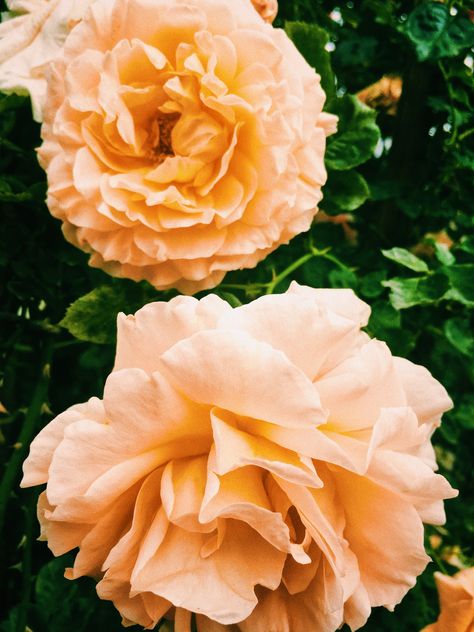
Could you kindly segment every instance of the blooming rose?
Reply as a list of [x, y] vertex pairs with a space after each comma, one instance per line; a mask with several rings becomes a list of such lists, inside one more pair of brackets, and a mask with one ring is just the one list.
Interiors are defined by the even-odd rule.
[[321, 112], [325, 97], [318, 75], [307, 64], [283, 31], [264, 23], [249, 0], [97, 0], [67, 38], [61, 57], [51, 65], [42, 133], [44, 142], [38, 153], [49, 178], [48, 205], [53, 215], [62, 220], [66, 238], [91, 254], [90, 263], [115, 275], [147, 280], [158, 288], [176, 287], [187, 294], [217, 285], [228, 270], [254, 266], [277, 246], [310, 227], [326, 177], [324, 166], [325, 130], [332, 131], [335, 117]]
[[434, 574], [439, 594], [441, 612], [438, 620], [434, 623], [424, 628], [422, 632], [473, 632], [474, 628], [474, 567], [460, 571], [452, 577], [437, 572]]
[[3, 14], [8, 19], [0, 24], [0, 91], [31, 95], [34, 119], [41, 122], [46, 89], [45, 73], [47, 66], [59, 53], [68, 33], [80, 19], [92, 0], [5, 0], [11, 13]]
[[88, 574], [99, 579], [97, 594], [113, 601], [126, 622], [152, 628], [162, 616], [175, 617], [176, 632], [186, 632], [193, 612], [200, 632], [239, 631], [246, 632], [334, 632], [344, 620], [355, 630], [364, 624], [373, 606], [393, 607], [413, 585], [429, 559], [423, 549], [423, 522], [440, 524], [445, 520], [442, 499], [455, 495], [447, 481], [433, 471], [436, 467], [430, 436], [451, 402], [442, 386], [424, 368], [392, 355], [386, 345], [359, 331], [367, 322], [369, 308], [349, 290], [316, 290], [293, 283], [287, 294], [266, 296], [235, 309], [213, 294], [199, 300], [182, 296], [142, 307], [134, 316], [119, 315], [116, 363], [105, 385], [104, 396], [67, 409], [40, 432], [25, 463], [23, 486], [48, 483], [38, 503], [42, 535], [55, 555], [80, 547], [73, 567], [66, 571], [70, 580]]

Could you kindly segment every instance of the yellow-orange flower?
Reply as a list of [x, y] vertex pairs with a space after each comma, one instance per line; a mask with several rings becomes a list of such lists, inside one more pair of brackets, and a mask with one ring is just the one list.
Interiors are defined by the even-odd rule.
[[333, 632], [345, 621], [355, 630], [364, 624], [373, 606], [394, 607], [413, 584], [429, 559], [423, 549], [423, 522], [444, 522], [443, 499], [455, 495], [447, 481], [433, 471], [436, 467], [430, 436], [451, 403], [444, 389], [424, 368], [392, 355], [385, 345], [360, 331], [367, 321], [369, 308], [349, 290], [317, 290], [293, 284], [287, 294], [268, 296], [234, 309], [213, 294], [199, 301], [188, 296], [147, 305], [132, 316], [119, 316], [116, 364], [106, 383], [103, 399], [94, 398], [59, 415], [35, 439], [24, 467], [24, 486], [48, 483], [38, 505], [43, 537], [57, 556], [79, 546], [74, 566], [66, 572], [70, 580], [85, 574], [98, 578], [98, 595], [113, 601], [126, 622], [152, 628], [162, 616], [175, 618], [175, 632], [187, 632], [194, 612], [199, 632], [239, 630], [243, 632]]
[[462, 570], [451, 577], [438, 572], [434, 573], [436, 584], [438, 589], [441, 611], [438, 620], [434, 623], [424, 628], [421, 632], [473, 632], [474, 628], [474, 567]]
[[326, 174], [324, 168], [325, 132], [333, 130], [335, 118], [321, 112], [325, 97], [317, 75], [302, 58], [284, 32], [265, 23], [248, 0], [97, 0], [67, 38], [61, 57], [51, 66], [39, 157], [48, 177], [48, 204], [52, 214], [62, 220], [65, 238], [91, 254], [90, 265], [101, 267], [114, 275], [147, 280], [158, 288], [176, 287], [187, 294], [217, 285], [228, 270], [254, 266], [270, 252], [309, 227], [316, 212]]

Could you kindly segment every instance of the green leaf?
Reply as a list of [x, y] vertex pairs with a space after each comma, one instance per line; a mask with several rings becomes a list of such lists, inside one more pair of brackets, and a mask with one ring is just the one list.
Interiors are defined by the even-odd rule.
[[36, 580], [35, 591], [37, 607], [42, 620], [51, 632], [60, 632], [75, 622], [74, 630], [81, 632], [85, 628], [94, 608], [93, 601], [90, 605], [80, 594], [79, 587], [76, 583], [68, 582], [64, 577], [64, 571], [66, 564], [64, 556], [51, 561], [41, 568]]
[[451, 344], [459, 351], [467, 356], [471, 356], [474, 352], [474, 337], [472, 332], [472, 328], [468, 319], [460, 318], [451, 318], [444, 323], [444, 333]]
[[355, 171], [331, 171], [328, 175], [328, 179], [323, 191], [324, 197], [320, 207], [328, 214], [337, 214], [343, 212], [353, 211], [361, 206], [368, 198], [370, 194], [369, 188], [367, 182], [360, 174]]
[[447, 245], [447, 244], [443, 243], [439, 243], [436, 241], [434, 239], [432, 244], [434, 249], [436, 258], [442, 265], [446, 266], [450, 266], [454, 264], [456, 260], [454, 256]]
[[470, 254], [474, 254], [474, 236], [464, 236], [461, 240], [459, 244], [458, 248]]
[[440, 272], [430, 276], [411, 278], [395, 278], [382, 282], [384, 286], [390, 288], [389, 300], [395, 309], [399, 310], [418, 305], [424, 305], [432, 303], [444, 298], [449, 287], [449, 283], [447, 277]]
[[117, 632], [121, 629], [117, 612], [110, 602], [104, 602], [97, 599], [94, 581], [88, 578], [82, 578], [73, 582], [67, 580], [64, 576], [64, 569], [74, 561], [67, 555], [52, 560], [41, 568], [36, 579], [33, 629], [42, 632], [63, 632], [68, 629], [74, 632], [95, 632], [99, 630], [106, 630], [110, 632]]
[[376, 333], [384, 329], [398, 329], [401, 325], [401, 316], [399, 311], [398, 311], [391, 305], [385, 301], [379, 301], [373, 305], [368, 327]]
[[355, 96], [347, 95], [334, 100], [328, 105], [329, 111], [339, 116], [338, 131], [335, 135], [329, 137], [325, 158], [327, 168], [334, 170], [344, 170], [351, 169], [365, 162], [371, 158], [375, 147], [380, 137], [380, 131], [375, 121], [377, 115], [375, 111], [360, 102]]
[[370, 272], [362, 278], [360, 286], [360, 291], [363, 296], [367, 298], [374, 298], [381, 295], [384, 291], [382, 283], [386, 278], [387, 274], [386, 270], [375, 270], [377, 271]]
[[332, 288], [349, 288], [353, 289], [357, 286], [358, 282], [357, 276], [349, 268], [341, 269], [343, 268], [338, 268], [331, 271], [328, 276], [330, 284]]
[[10, 610], [6, 619], [0, 623], [0, 632], [18, 632], [18, 627], [20, 611], [20, 607], [17, 606]]
[[459, 265], [454, 265], [445, 268], [445, 273], [449, 278], [451, 285], [451, 287], [448, 298], [458, 301], [468, 306], [474, 306], [474, 264], [461, 264]]
[[465, 429], [474, 430], [474, 395], [469, 393], [465, 395], [460, 403], [456, 402], [456, 408], [449, 414], [454, 417], [455, 421], [462, 425]]
[[414, 271], [421, 272], [428, 272], [429, 268], [425, 262], [404, 248], [395, 247], [388, 250], [381, 250], [382, 254], [387, 258], [397, 263]]
[[118, 312], [133, 313], [149, 300], [152, 290], [146, 289], [141, 285], [126, 281], [110, 285], [102, 285], [78, 299], [67, 309], [66, 314], [59, 324], [66, 329], [75, 337], [81, 340], [101, 344], [109, 344], [114, 343], [116, 336], [116, 320]]
[[6, 179], [0, 178], [0, 201], [7, 202], [22, 202], [32, 199], [32, 194], [27, 191], [20, 191], [18, 192], [13, 190], [10, 183]]
[[436, 59], [455, 56], [464, 49], [472, 45], [474, 38], [474, 26], [461, 9], [455, 15], [451, 15], [449, 5], [438, 2], [423, 2], [414, 9], [409, 16], [404, 31], [414, 45], [419, 60]]
[[451, 417], [446, 417], [440, 427], [439, 430], [440, 433], [447, 442], [454, 446], [459, 442], [460, 432], [460, 428]]
[[218, 288], [216, 288], [215, 293], [233, 307], [238, 307], [242, 305], [241, 301], [234, 294], [230, 292], [221, 290]]
[[284, 28], [287, 34], [306, 60], [316, 71], [321, 77], [321, 85], [325, 92], [328, 100], [332, 99], [335, 95], [335, 80], [331, 65], [329, 52], [325, 48], [329, 40], [328, 34], [325, 30], [314, 24], [309, 24], [302, 22], [291, 22], [287, 21]]

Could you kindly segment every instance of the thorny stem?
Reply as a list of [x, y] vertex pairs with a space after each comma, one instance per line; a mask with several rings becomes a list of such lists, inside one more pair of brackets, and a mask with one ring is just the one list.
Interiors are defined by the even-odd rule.
[[458, 127], [456, 117], [456, 113], [454, 105], [454, 98], [451, 85], [448, 74], [446, 70], [442, 61], [440, 60], [438, 64], [447, 88], [450, 106], [453, 130], [450, 138], [446, 141], [446, 145], [451, 145], [455, 143], [457, 139], [458, 131]]
[[6, 467], [4, 475], [0, 485], [0, 534], [3, 530], [6, 509], [13, 487], [16, 483], [21, 465], [25, 457], [30, 443], [34, 435], [44, 402], [47, 396], [49, 381], [49, 370], [54, 346], [51, 339], [47, 339], [44, 346], [39, 378], [34, 391], [30, 404], [26, 413], [23, 425], [12, 455]]
[[31, 592], [32, 555], [33, 530], [36, 523], [36, 516], [37, 492], [30, 492], [30, 496], [26, 504], [25, 510], [26, 514], [25, 529], [25, 537], [23, 545], [22, 572], [22, 594], [21, 601], [19, 605], [18, 618], [16, 624], [16, 632], [25, 632], [27, 623]]

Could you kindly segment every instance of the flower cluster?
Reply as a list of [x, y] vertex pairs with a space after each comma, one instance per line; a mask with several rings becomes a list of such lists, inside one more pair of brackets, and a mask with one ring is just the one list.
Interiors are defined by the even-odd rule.
[[445, 520], [442, 499], [456, 495], [446, 480], [437, 473], [430, 437], [451, 402], [443, 387], [424, 368], [392, 355], [386, 345], [362, 332], [370, 309], [349, 290], [316, 290], [293, 283], [286, 294], [266, 296], [234, 309], [213, 294], [199, 301], [188, 296], [146, 305], [133, 316], [119, 316], [116, 364], [106, 383], [102, 400], [95, 398], [67, 410], [45, 427], [34, 441], [24, 468], [23, 486], [48, 484], [38, 503], [43, 536], [56, 556], [79, 546], [74, 566], [66, 571], [70, 580], [86, 574], [98, 578], [98, 596], [113, 601], [126, 622], [153, 628], [162, 616], [174, 618], [176, 632], [188, 631], [193, 612], [199, 631], [284, 632], [333, 632], [345, 621], [355, 630], [364, 624], [374, 606], [394, 607], [415, 582], [429, 560], [423, 548], [423, 522], [440, 524]]

